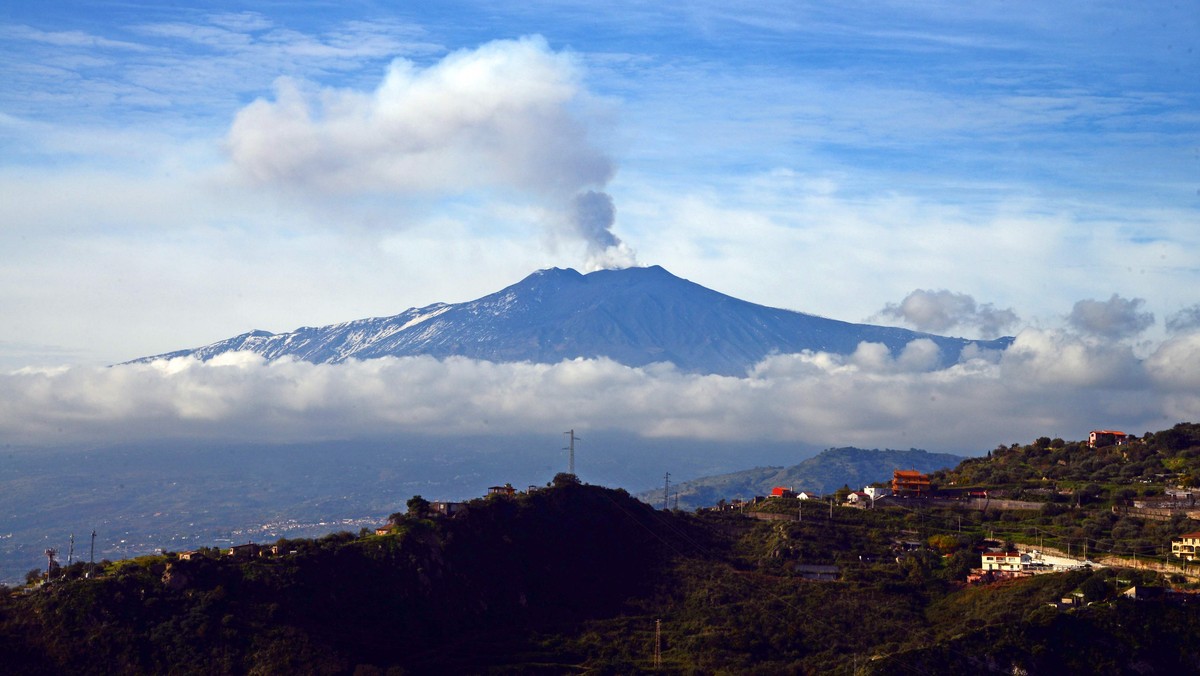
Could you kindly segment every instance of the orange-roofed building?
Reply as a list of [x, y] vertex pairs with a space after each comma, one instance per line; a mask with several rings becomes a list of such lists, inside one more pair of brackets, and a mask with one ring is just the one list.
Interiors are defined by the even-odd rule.
[[772, 489], [770, 497], [789, 498], [794, 498], [798, 495], [793, 491], [787, 488], [779, 486], [777, 486]]
[[929, 476], [914, 470], [895, 470], [892, 483], [892, 496], [926, 496], [932, 491]]

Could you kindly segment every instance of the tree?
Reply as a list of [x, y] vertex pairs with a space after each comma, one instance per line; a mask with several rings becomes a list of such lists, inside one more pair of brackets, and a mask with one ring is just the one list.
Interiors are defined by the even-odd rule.
[[430, 510], [430, 503], [420, 495], [415, 495], [406, 502], [408, 511], [408, 515], [420, 518], [426, 516]]
[[1110, 588], [1103, 578], [1096, 574], [1092, 574], [1080, 587], [1080, 591], [1084, 594], [1084, 602], [1090, 602], [1102, 600], [1107, 597]]
[[581, 484], [576, 474], [561, 472], [555, 475], [552, 481], [552, 485], [555, 487], [561, 487]]

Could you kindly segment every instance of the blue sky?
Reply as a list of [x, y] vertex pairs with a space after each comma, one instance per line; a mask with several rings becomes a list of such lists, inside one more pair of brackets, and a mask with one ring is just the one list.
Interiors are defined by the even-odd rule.
[[[657, 3], [432, 3], [196, 3], [185, 9], [154, 3], [8, 3], [0, 16], [0, 369], [95, 366], [214, 341], [254, 328], [282, 331], [479, 297], [548, 265], [659, 264], [685, 278], [748, 300], [853, 321], [867, 320], [972, 337], [998, 332], [1052, 337], [1036, 343], [1150, 360], [1200, 327], [1200, 12], [1193, 3], [760, 3], [748, 10], [713, 1], [666, 9]], [[614, 248], [577, 228], [571, 216], [574, 195], [606, 191], [615, 204]], [[1194, 404], [1177, 403], [1164, 418], [1192, 415]]]

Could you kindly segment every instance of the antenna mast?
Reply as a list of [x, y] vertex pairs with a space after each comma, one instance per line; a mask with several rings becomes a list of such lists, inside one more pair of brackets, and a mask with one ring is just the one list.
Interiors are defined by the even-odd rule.
[[70, 540], [68, 558], [67, 565], [70, 566], [73, 560], [74, 542], [74, 537], [73, 532], [70, 536]]
[[669, 481], [670, 473], [666, 471], [664, 479], [664, 510], [669, 510]]
[[563, 433], [569, 436], [569, 446], [564, 448], [563, 450], [569, 450], [569, 473], [573, 476], [575, 476], [575, 465], [574, 450], [575, 442], [581, 440], [580, 438], [575, 435], [573, 429]]

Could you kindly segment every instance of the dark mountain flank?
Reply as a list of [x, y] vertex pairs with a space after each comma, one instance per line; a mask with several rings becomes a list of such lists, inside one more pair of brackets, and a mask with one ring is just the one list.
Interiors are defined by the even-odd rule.
[[139, 362], [192, 355], [205, 361], [225, 352], [250, 351], [272, 359], [288, 356], [318, 364], [392, 356], [428, 355], [439, 358], [458, 356], [497, 362], [556, 363], [565, 359], [605, 357], [632, 367], [667, 361], [685, 372], [739, 376], [768, 355], [809, 350], [849, 354], [863, 341], [885, 344], [895, 355], [914, 339], [931, 339], [939, 348], [943, 365], [954, 364], [969, 344], [986, 349], [1004, 349], [1012, 340], [975, 341], [931, 335], [898, 328], [850, 323], [742, 301], [675, 276], [659, 266], [601, 271], [585, 275], [571, 269], [544, 269], [496, 293], [469, 302], [454, 304], [438, 303], [387, 317], [365, 319], [323, 327], [303, 327], [288, 333], [250, 332], [206, 346], [134, 360]]

